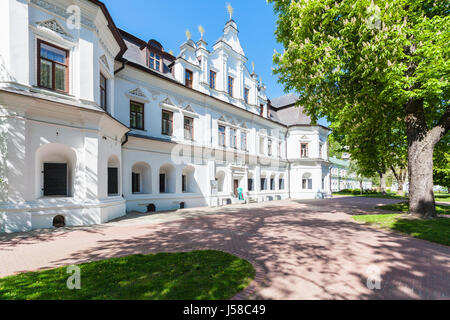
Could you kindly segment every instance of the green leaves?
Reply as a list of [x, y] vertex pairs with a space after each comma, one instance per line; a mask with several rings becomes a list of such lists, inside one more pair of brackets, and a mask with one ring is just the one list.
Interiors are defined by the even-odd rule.
[[448, 80], [450, 73], [450, 22], [448, 2], [425, 0], [345, 0], [341, 1], [327, 0], [304, 0], [294, 1], [270, 0], [278, 17], [276, 35], [278, 41], [284, 45], [286, 52], [274, 56], [275, 72], [287, 91], [297, 91], [300, 95], [299, 103], [312, 118], [326, 117], [331, 122], [335, 137], [344, 145], [349, 146], [352, 156], [364, 152], [367, 156], [361, 156], [360, 164], [364, 162], [374, 171], [376, 164], [389, 166], [392, 162], [405, 161], [407, 146], [405, 131], [405, 103], [411, 99], [424, 100], [424, 110], [429, 128], [434, 126], [448, 105], [450, 88]]

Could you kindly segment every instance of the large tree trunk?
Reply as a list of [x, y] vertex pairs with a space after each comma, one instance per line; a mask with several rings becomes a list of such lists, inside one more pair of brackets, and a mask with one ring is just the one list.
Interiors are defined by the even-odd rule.
[[404, 194], [404, 185], [406, 177], [406, 169], [402, 168], [398, 168], [397, 171], [394, 166], [391, 166], [391, 169], [395, 177], [398, 184], [398, 188], [397, 193], [398, 195], [403, 196]]
[[450, 110], [446, 111], [437, 126], [429, 131], [425, 119], [422, 100], [411, 100], [405, 105], [406, 115], [406, 129], [408, 141], [408, 161], [410, 214], [419, 215], [425, 218], [432, 218], [436, 216], [435, 204], [433, 188], [433, 151], [436, 144], [448, 130], [450, 119]]
[[386, 194], [386, 176], [385, 172], [379, 172], [380, 180], [380, 188], [379, 192], [383, 194]]

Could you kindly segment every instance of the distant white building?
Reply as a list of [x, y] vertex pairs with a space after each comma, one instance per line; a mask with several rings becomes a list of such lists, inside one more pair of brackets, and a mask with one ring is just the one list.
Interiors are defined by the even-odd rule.
[[[360, 189], [360, 182], [355, 173], [349, 172], [349, 167], [350, 161], [346, 160], [338, 159], [334, 157], [330, 157], [329, 160], [331, 163], [331, 188], [332, 192], [336, 192], [345, 189]], [[363, 189], [365, 190], [372, 189], [372, 180], [364, 178], [363, 181]], [[346, 158], [347, 159], [351, 158], [347, 153]]]
[[182, 207], [219, 206], [236, 202], [238, 189], [243, 189], [245, 202], [293, 198], [319, 198], [330, 195], [330, 168], [327, 145], [328, 128], [314, 124], [294, 105], [296, 98], [293, 94], [270, 101], [266, 95], [266, 88], [246, 66], [247, 59], [239, 41], [237, 23], [229, 19], [220, 38], [209, 48], [203, 37], [195, 43], [191, 38], [181, 45], [177, 57], [165, 51], [157, 40], [144, 41], [116, 27], [104, 4], [96, 0], [78, 0], [74, 11], [73, 0], [1, 0], [0, 5], [0, 25], [2, 29], [0, 55], [0, 232], [12, 232], [51, 227], [61, 221], [68, 226], [99, 224], [124, 215], [129, 211], [169, 210]]

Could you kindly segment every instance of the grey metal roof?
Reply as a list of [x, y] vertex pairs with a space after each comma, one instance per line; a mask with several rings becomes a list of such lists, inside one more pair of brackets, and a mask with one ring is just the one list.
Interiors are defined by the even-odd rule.
[[289, 94], [272, 99], [271, 98], [271, 103], [273, 107], [277, 109], [282, 107], [294, 104], [298, 99], [298, 96], [292, 93]]
[[298, 100], [298, 96], [294, 94], [289, 94], [284, 96], [278, 97], [271, 100], [271, 104], [273, 108], [270, 112], [272, 119], [281, 123], [288, 126], [300, 124], [301, 125], [307, 125], [311, 124], [311, 118], [304, 113], [303, 107], [294, 105], [297, 100]]

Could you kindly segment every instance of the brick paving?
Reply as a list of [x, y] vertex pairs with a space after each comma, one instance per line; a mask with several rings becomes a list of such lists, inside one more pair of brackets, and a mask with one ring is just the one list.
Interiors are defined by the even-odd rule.
[[[252, 263], [256, 270], [256, 277], [249, 287], [237, 295], [233, 299], [450, 299], [450, 248], [396, 233], [378, 230], [352, 221], [351, 215], [377, 212], [374, 207], [379, 204], [394, 203], [398, 200], [352, 197], [343, 197], [334, 199], [301, 201], [278, 201], [213, 209], [209, 208], [189, 209], [148, 215], [134, 214], [107, 224], [90, 227], [35, 231], [27, 233], [0, 236], [0, 277], [27, 271], [32, 271], [139, 253], [172, 252], [205, 249], [222, 250], [246, 259]], [[368, 267], [378, 267], [381, 272], [381, 289], [371, 290], [367, 288]]]

